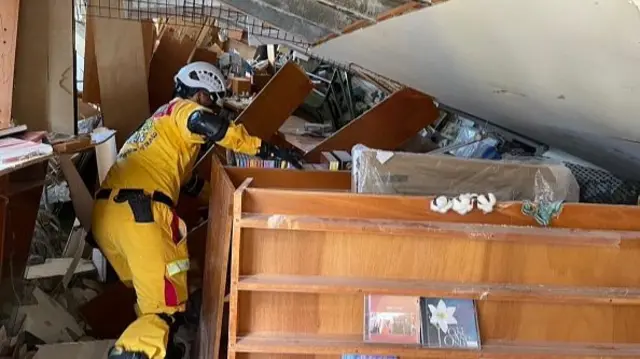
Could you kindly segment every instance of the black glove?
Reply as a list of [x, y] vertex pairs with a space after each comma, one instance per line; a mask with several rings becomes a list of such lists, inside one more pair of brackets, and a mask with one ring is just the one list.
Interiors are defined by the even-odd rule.
[[302, 157], [299, 152], [290, 149], [280, 148], [276, 146], [266, 142], [262, 142], [260, 149], [257, 156], [263, 159], [280, 159], [286, 161], [296, 168], [301, 170], [302, 166], [300, 162]]

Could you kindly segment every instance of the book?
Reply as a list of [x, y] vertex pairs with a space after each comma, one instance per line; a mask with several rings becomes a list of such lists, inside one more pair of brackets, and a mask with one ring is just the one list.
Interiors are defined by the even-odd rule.
[[257, 157], [235, 152], [228, 149], [226, 155], [227, 159], [227, 163], [232, 166], [241, 167], [247, 168], [247, 167], [270, 168], [278, 168], [285, 169], [294, 168], [289, 162], [279, 159], [271, 159], [267, 160]]
[[431, 348], [480, 349], [480, 340], [475, 303], [473, 300], [465, 299], [429, 298], [421, 298], [422, 330], [422, 345]]
[[340, 168], [340, 163], [338, 159], [330, 152], [321, 152], [322, 157], [321, 158], [321, 163], [326, 164], [328, 169], [332, 171], [338, 171]]
[[351, 170], [352, 168], [352, 158], [350, 154], [346, 151], [333, 151], [332, 153], [337, 160], [339, 161], [339, 165], [341, 170]]
[[396, 359], [399, 357], [395, 356], [390, 356], [372, 355], [352, 354], [343, 354], [341, 359]]
[[420, 298], [411, 296], [373, 295], [367, 295], [365, 298], [365, 327], [364, 340], [368, 342], [415, 344], [420, 344]]

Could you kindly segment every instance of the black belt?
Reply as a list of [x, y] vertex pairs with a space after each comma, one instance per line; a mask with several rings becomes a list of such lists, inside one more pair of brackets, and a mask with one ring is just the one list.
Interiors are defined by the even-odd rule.
[[[118, 189], [113, 201], [117, 203], [128, 203], [134, 216], [135, 222], [140, 223], [149, 223], [154, 222], [153, 213], [151, 202], [153, 201], [162, 203], [174, 209], [174, 205], [172, 199], [167, 195], [159, 191], [155, 191], [150, 195], [146, 193], [141, 189]], [[99, 189], [95, 196], [96, 200], [107, 200], [111, 198], [111, 195], [114, 190], [110, 189]], [[95, 240], [91, 231], [90, 230], [86, 237], [86, 241], [94, 248], [99, 248]]]
[[[119, 189], [117, 194], [114, 198], [114, 202], [120, 203], [128, 201], [129, 199], [145, 195], [145, 191], [141, 189]], [[159, 191], [154, 191], [151, 196], [151, 200], [153, 201], [162, 203], [172, 208], [176, 207], [175, 206], [171, 198], [167, 195]], [[96, 194], [96, 199], [110, 199], [113, 189], [100, 189]]]
[[[130, 207], [136, 223], [150, 223], [154, 222], [154, 219], [152, 207], [152, 202], [157, 202], [162, 203], [174, 209], [174, 204], [170, 197], [163, 193], [158, 191], [155, 191], [151, 194], [146, 193], [143, 189], [119, 189], [117, 193], [113, 198], [113, 201], [117, 203], [127, 203]], [[109, 199], [113, 191], [112, 189], [100, 189], [96, 195], [96, 199]]]

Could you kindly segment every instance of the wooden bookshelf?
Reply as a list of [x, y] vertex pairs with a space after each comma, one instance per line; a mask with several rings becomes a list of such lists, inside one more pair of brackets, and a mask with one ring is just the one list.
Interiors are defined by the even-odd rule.
[[[473, 212], [463, 217], [453, 213], [443, 215], [429, 211], [430, 197], [360, 195], [329, 188], [313, 191], [279, 183], [276, 172], [270, 172], [267, 179], [256, 180], [234, 173], [232, 207], [227, 209], [232, 230], [230, 310], [228, 358], [251, 358], [334, 357], [344, 354], [396, 355], [402, 357], [457, 358], [589, 358], [640, 357], [640, 277], [636, 268], [640, 257], [640, 207], [567, 204], [549, 228], [542, 228], [521, 212], [521, 202], [500, 203], [492, 214]], [[364, 296], [368, 293], [464, 298], [477, 299], [482, 351], [432, 349], [408, 345], [363, 342]], [[269, 186], [277, 184], [276, 188], [255, 188], [253, 182]]]

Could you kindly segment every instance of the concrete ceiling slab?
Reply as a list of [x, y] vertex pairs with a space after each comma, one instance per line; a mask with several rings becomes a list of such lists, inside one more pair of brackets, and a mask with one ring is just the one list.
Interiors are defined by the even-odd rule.
[[640, 8], [638, 0], [454, 0], [395, 18], [337, 38], [312, 49], [312, 53], [343, 63], [351, 62], [434, 96], [443, 103], [560, 148], [619, 174], [640, 178]]

